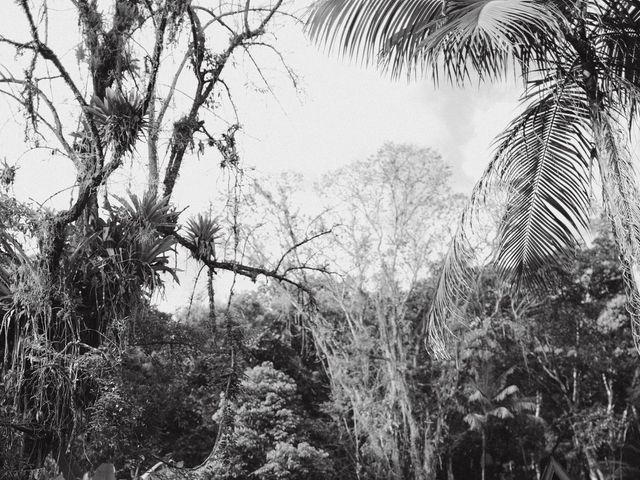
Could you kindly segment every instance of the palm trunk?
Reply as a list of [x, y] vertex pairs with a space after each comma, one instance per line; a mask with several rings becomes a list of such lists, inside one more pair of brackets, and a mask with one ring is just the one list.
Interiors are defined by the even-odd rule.
[[630, 156], [626, 146], [627, 142], [625, 133], [616, 131], [612, 122], [600, 108], [597, 102], [593, 101], [590, 106], [592, 125], [599, 168], [603, 187], [603, 194], [606, 210], [612, 224], [613, 233], [620, 253], [631, 320], [632, 332], [636, 349], [640, 350], [640, 205], [638, 201], [640, 194]]
[[481, 480], [485, 480], [486, 460], [486, 437], [484, 429], [483, 429], [481, 433], [482, 439], [481, 465]]

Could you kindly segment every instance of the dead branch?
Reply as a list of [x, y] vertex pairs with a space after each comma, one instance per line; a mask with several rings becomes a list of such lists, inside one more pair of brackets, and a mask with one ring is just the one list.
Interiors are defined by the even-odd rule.
[[83, 116], [90, 130], [92, 146], [97, 157], [98, 163], [101, 165], [104, 159], [104, 154], [98, 130], [93, 118], [87, 108], [89, 106], [78, 88], [57, 55], [44, 43], [40, 40], [37, 28], [34, 22], [27, 0], [20, 0], [19, 2], [28, 20], [32, 37], [32, 42], [26, 44], [22, 44], [22, 47], [32, 49], [46, 60], [52, 62], [71, 91], [76, 101], [81, 108]]
[[187, 239], [176, 233], [171, 233], [178, 243], [187, 249], [195, 259], [201, 262], [211, 269], [216, 270], [225, 270], [248, 278], [255, 282], [260, 275], [268, 278], [272, 278], [280, 282], [293, 286], [309, 295], [310, 299], [314, 297], [313, 291], [307, 286], [286, 276], [286, 274], [278, 272], [278, 268], [270, 269], [246, 265], [240, 262], [233, 260], [218, 260], [208, 257], [202, 255], [197, 246], [188, 241]]

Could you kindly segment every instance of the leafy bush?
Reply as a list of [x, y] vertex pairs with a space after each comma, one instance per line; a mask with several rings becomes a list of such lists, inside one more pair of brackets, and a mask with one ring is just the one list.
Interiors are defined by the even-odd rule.
[[252, 474], [262, 479], [302, 479], [329, 478], [333, 469], [327, 453], [310, 445], [306, 440], [301, 430], [302, 420], [296, 385], [292, 378], [280, 371], [276, 370], [271, 362], [264, 362], [260, 365], [249, 369], [245, 373], [246, 377], [236, 398], [230, 399], [223, 398], [219, 409], [214, 418], [221, 423], [227, 422], [228, 429], [224, 434], [213, 470], [214, 477], [222, 479], [231, 478], [245, 478]]

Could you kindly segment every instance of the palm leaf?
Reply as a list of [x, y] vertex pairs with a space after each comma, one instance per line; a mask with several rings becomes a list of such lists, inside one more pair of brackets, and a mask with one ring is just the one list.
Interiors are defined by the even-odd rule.
[[593, 40], [594, 50], [597, 60], [594, 65], [595, 72], [589, 72], [597, 76], [599, 90], [607, 93], [608, 108], [618, 109], [631, 124], [635, 121], [638, 103], [640, 99], [640, 5], [634, 1], [604, 0], [599, 2], [593, 2], [593, 8], [586, 17], [586, 25], [590, 32]]
[[487, 417], [484, 415], [476, 413], [468, 413], [463, 419], [469, 426], [470, 430], [475, 431], [482, 431], [483, 428], [487, 421]]
[[326, 43], [331, 50], [336, 49], [346, 56], [358, 59], [368, 64], [382, 61], [381, 53], [386, 52], [387, 60], [393, 56], [397, 74], [406, 59], [406, 67], [411, 68], [412, 60], [416, 58], [417, 49], [427, 32], [424, 27], [443, 15], [443, 2], [439, 0], [328, 0], [315, 3], [308, 21], [308, 30], [311, 38], [320, 43]]
[[501, 406], [494, 409], [487, 414], [490, 415], [500, 419], [507, 419], [514, 418], [514, 415], [505, 407]]
[[[516, 413], [529, 412], [535, 412], [537, 407], [536, 403], [532, 401], [524, 400], [517, 400], [513, 405], [513, 409]], [[540, 417], [535, 417], [534, 415], [533, 419], [537, 419], [540, 420]]]
[[468, 401], [472, 403], [475, 402], [488, 405], [490, 402], [484, 394], [479, 390], [475, 390], [468, 398]]
[[470, 68], [476, 71], [481, 78], [493, 78], [508, 72], [515, 60], [527, 72], [530, 62], [538, 60], [561, 44], [563, 16], [551, 3], [537, 0], [453, 0], [445, 1], [423, 0], [325, 0], [317, 3], [312, 10], [308, 24], [312, 39], [327, 44], [330, 49], [337, 49], [344, 55], [369, 63], [376, 62], [396, 76], [404, 72], [408, 74], [420, 73], [429, 68], [436, 79], [439, 75], [439, 65], [442, 64], [449, 79], [459, 82], [468, 78]]
[[538, 99], [517, 118], [502, 136], [491, 174], [495, 176], [496, 183], [509, 189], [506, 213], [499, 230], [498, 245], [495, 262], [502, 277], [516, 283], [523, 281], [535, 284], [544, 280], [544, 272], [549, 264], [569, 259], [575, 247], [588, 228], [590, 201], [590, 160], [589, 115], [584, 94], [570, 85], [555, 89]]
[[510, 385], [505, 388], [497, 394], [494, 398], [496, 401], [501, 402], [507, 398], [508, 397], [516, 394], [519, 393], [519, 388], [515, 385]]
[[560, 86], [540, 81], [534, 84], [528, 98], [533, 101], [499, 139], [497, 152], [474, 189], [470, 202], [464, 213], [447, 255], [432, 304], [424, 323], [430, 346], [438, 356], [446, 355], [445, 346], [450, 324], [464, 319], [464, 307], [473, 287], [473, 279], [479, 267], [470, 239], [473, 222], [489, 193], [502, 189], [508, 192], [506, 210], [499, 227], [494, 263], [502, 279], [518, 284], [544, 285], [548, 265], [567, 262], [587, 228], [590, 199], [590, 162], [589, 117], [583, 93], [573, 85]]
[[437, 357], [448, 358], [446, 339], [451, 335], [450, 325], [464, 321], [464, 307], [472, 289], [472, 280], [475, 276], [476, 270], [476, 254], [469, 238], [472, 220], [476, 212], [477, 202], [472, 195], [472, 200], [463, 212], [457, 228], [445, 258], [437, 284], [434, 298], [426, 316], [422, 318], [421, 324], [422, 336], [426, 336], [429, 347]]
[[[507, 2], [498, 0], [456, 0], [447, 2], [448, 8], [445, 18], [429, 27], [429, 33], [418, 47], [418, 54], [424, 57], [427, 64], [436, 69], [441, 63], [446, 77], [455, 82], [461, 83], [470, 77], [470, 70], [474, 71], [481, 80], [490, 80], [507, 75], [516, 62], [526, 77], [532, 63], [538, 64], [552, 56], [558, 45], [564, 45], [561, 25], [564, 20], [559, 10], [555, 9], [551, 3], [534, 0], [512, 0]], [[438, 72], [434, 69], [434, 77], [438, 77]]]

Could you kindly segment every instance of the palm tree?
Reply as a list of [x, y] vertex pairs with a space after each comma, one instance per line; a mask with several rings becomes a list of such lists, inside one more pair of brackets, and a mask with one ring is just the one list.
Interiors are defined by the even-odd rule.
[[488, 193], [497, 187], [507, 192], [506, 206], [499, 230], [494, 262], [502, 277], [516, 285], [545, 283], [550, 262], [566, 262], [587, 230], [591, 203], [592, 172], [599, 172], [604, 202], [612, 224], [625, 274], [636, 347], [640, 347], [640, 216], [638, 188], [627, 145], [627, 129], [635, 125], [640, 86], [640, 6], [633, 0], [321, 0], [313, 6], [308, 26], [312, 38], [357, 59], [378, 64], [394, 76], [430, 74], [437, 83], [441, 78], [462, 86], [470, 80], [492, 81], [516, 72], [523, 79], [523, 110], [499, 137], [497, 150], [477, 185], [451, 245], [439, 283], [436, 298], [423, 324], [434, 348], [441, 351], [447, 330], [445, 319], [462, 318], [456, 300], [469, 293], [473, 264], [468, 235], [470, 225]]
[[535, 421], [540, 421], [528, 412], [534, 412], [537, 405], [526, 398], [522, 397], [519, 389], [515, 384], [507, 385], [508, 378], [516, 368], [511, 368], [497, 376], [495, 372], [495, 365], [489, 358], [479, 362], [474, 369], [475, 381], [466, 399], [470, 411], [465, 415], [464, 420], [469, 426], [469, 430], [477, 432], [481, 435], [481, 479], [485, 480], [486, 466], [487, 426], [491, 417], [502, 420], [512, 419], [518, 416], [524, 415]]

